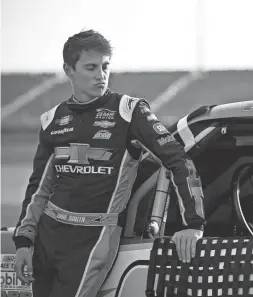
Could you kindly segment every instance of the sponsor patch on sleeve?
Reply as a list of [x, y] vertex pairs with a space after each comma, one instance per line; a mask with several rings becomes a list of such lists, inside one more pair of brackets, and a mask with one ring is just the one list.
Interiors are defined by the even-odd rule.
[[165, 145], [167, 143], [175, 141], [175, 139], [170, 133], [169, 135], [162, 137], [158, 138], [157, 141], [161, 147], [162, 146]]
[[165, 128], [163, 124], [159, 122], [160, 123], [156, 123], [153, 125], [153, 129], [154, 129], [156, 133], [161, 135], [167, 133], [169, 133], [167, 129]]
[[134, 110], [136, 105], [140, 100], [139, 98], [131, 97], [127, 95], [123, 95], [120, 101], [119, 109], [120, 115], [125, 121], [130, 122], [131, 122], [133, 113]]
[[150, 121], [157, 121], [158, 119], [155, 114], [151, 113], [149, 113], [151, 114], [147, 116], [147, 120]]
[[139, 106], [140, 106], [141, 113], [144, 114], [151, 114], [150, 108], [149, 108], [145, 102], [140, 102]]
[[136, 104], [139, 100], [138, 98], [130, 97], [127, 98], [126, 107], [128, 111], [129, 111], [133, 110]]

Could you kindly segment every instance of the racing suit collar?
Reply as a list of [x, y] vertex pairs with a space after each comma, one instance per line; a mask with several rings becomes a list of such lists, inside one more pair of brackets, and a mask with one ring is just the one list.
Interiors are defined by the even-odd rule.
[[73, 95], [71, 97], [67, 102], [68, 107], [70, 110], [77, 111], [85, 111], [97, 108], [104, 104], [108, 99], [108, 97], [112, 92], [111, 93], [110, 89], [107, 89], [104, 94], [104, 95], [93, 100], [87, 103], [83, 103], [79, 102], [75, 99]]

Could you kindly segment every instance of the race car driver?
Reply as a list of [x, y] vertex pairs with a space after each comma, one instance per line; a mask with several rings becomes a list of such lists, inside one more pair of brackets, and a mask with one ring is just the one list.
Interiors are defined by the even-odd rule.
[[[142, 146], [157, 158], [168, 171], [168, 176], [171, 180], [177, 193], [183, 223], [186, 229], [175, 234], [173, 238], [176, 244], [179, 257], [185, 262], [194, 257], [197, 240], [202, 237], [205, 220], [202, 201], [203, 194], [200, 182], [193, 190], [191, 181], [196, 179], [196, 173], [193, 163], [186, 155], [183, 148], [174, 138], [151, 111], [148, 103], [144, 100], [112, 92], [108, 88], [112, 50], [110, 43], [99, 33], [91, 29], [74, 35], [67, 40], [63, 48], [64, 70], [71, 82], [73, 93], [72, 97], [56, 106], [41, 116], [40, 140], [34, 160], [34, 170], [29, 181], [20, 217], [13, 238], [17, 249], [15, 269], [20, 280], [33, 283], [33, 297], [87, 297], [95, 297], [113, 263], [117, 253], [122, 226], [120, 214], [126, 207], [136, 175], [143, 149], [132, 142], [137, 140]], [[26, 263], [29, 275], [25, 275], [23, 267]]]

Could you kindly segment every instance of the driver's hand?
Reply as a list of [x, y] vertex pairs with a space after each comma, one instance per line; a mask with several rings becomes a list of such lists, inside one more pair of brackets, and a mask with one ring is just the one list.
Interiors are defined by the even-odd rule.
[[173, 235], [172, 240], [176, 245], [176, 247], [179, 259], [185, 263], [190, 263], [192, 258], [194, 258], [196, 253], [196, 245], [198, 240], [203, 237], [203, 231], [194, 229], [185, 229], [187, 230], [182, 230], [178, 232], [177, 232]]
[[[27, 284], [30, 285], [30, 283], [34, 281], [33, 274], [32, 257], [32, 253], [31, 248], [26, 247], [22, 247], [22, 248], [17, 249], [16, 253], [15, 268], [15, 269], [18, 279]], [[25, 271], [24, 270], [25, 264], [27, 267], [27, 275], [25, 275]]]

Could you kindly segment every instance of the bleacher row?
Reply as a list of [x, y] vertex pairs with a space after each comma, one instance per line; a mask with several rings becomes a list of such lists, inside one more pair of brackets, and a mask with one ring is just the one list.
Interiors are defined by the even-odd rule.
[[[253, 99], [253, 71], [214, 71], [209, 73], [202, 78], [194, 82], [182, 92], [179, 92], [174, 100], [167, 106], [166, 105], [157, 112], [158, 116], [167, 124], [170, 124], [169, 116], [180, 118], [200, 105], [205, 104], [213, 104]], [[132, 73], [112, 73], [109, 86], [113, 90], [122, 93], [126, 93], [133, 96], [146, 98], [150, 103], [173, 82], [179, 78], [186, 74], [186, 72], [134, 72]], [[38, 119], [39, 115], [69, 97], [71, 93], [70, 85], [67, 80], [64, 80], [36, 98], [34, 101], [26, 105], [6, 118], [2, 122], [2, 131], [7, 132], [20, 129], [37, 130], [39, 124]], [[19, 96], [26, 93], [33, 87], [54, 76], [54, 74], [2, 74], [2, 88], [1, 92], [2, 104], [2, 108], [13, 101]]]

